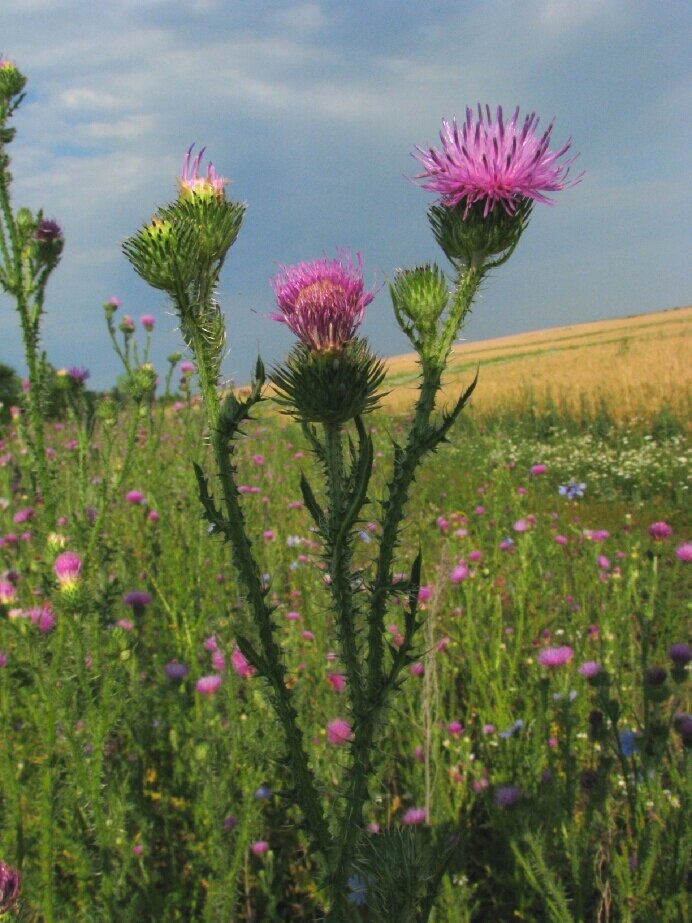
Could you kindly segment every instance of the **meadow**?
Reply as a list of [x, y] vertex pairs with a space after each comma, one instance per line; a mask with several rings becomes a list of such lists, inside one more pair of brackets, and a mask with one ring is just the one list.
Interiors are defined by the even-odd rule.
[[[435, 921], [681, 921], [688, 914], [690, 700], [689, 695], [689, 453], [685, 389], [668, 390], [628, 419], [618, 395], [597, 392], [569, 406], [537, 390], [533, 400], [483, 402], [488, 379], [502, 380], [502, 367], [481, 360], [488, 344], [479, 344], [468, 361], [482, 362], [477, 394], [440, 450], [423, 465], [394, 567], [403, 571], [420, 546], [424, 561], [418, 602], [426, 620], [415, 654], [387, 715], [377, 773], [366, 808], [373, 852], [383, 836], [401, 834], [401, 849], [416, 851], [418, 839], [454, 845], [433, 914]], [[175, 401], [124, 405], [116, 415], [92, 420], [88, 443], [75, 418], [46, 425], [47, 454], [59, 501], [57, 531], [46, 531], [43, 507], [34, 503], [20, 416], [3, 428], [0, 447], [0, 779], [0, 857], [23, 873], [18, 918], [26, 921], [320, 920], [325, 912], [299, 816], [284, 793], [291, 787], [277, 726], [258, 679], [231, 639], [253, 628], [227, 550], [200, 514], [192, 463], [209, 461], [203, 418], [184, 371]], [[321, 549], [298, 480], [316, 464], [299, 428], [267, 402], [246, 429], [235, 458], [242, 505], [278, 624], [280, 645], [326, 805], [336, 796], [348, 738], [344, 667], [336, 652]], [[364, 508], [357, 558], [361, 581], [372, 579], [370, 550], [379, 530], [384, 477], [407, 421], [401, 381], [392, 372], [385, 388], [397, 409], [384, 408], [369, 417], [376, 451], [369, 504]], [[573, 330], [532, 335], [546, 353], [529, 357], [522, 338], [504, 344], [519, 378], [530, 382]], [[377, 897], [357, 873], [350, 878], [353, 920], [399, 919], [378, 912]], [[644, 394], [653, 364], [635, 360], [634, 318], [621, 334], [630, 340], [628, 379]], [[394, 597], [387, 619], [392, 651], [401, 643], [407, 599]], [[68, 550], [83, 555], [83, 569], [69, 580], [55, 570], [56, 559]], [[648, 316], [661, 325], [689, 317], [689, 310]], [[675, 326], [678, 348], [689, 327]], [[98, 516], [107, 491], [108, 517]], [[396, 885], [397, 867], [383, 869]]]
[[12, 204], [9, 149], [27, 81], [13, 61], [0, 56], [0, 286], [17, 311], [26, 378], [0, 365], [0, 917], [38, 923], [321, 921], [328, 923], [483, 923], [491, 919], [565, 923], [681, 923], [690, 917], [690, 670], [689, 367], [684, 362], [690, 308], [455, 348], [481, 284], [513, 255], [536, 204], [577, 183], [567, 143], [551, 151], [552, 122], [539, 132], [537, 114], [467, 107], [464, 123], [442, 121], [441, 149], [415, 147], [420, 187], [437, 195], [426, 216], [447, 263], [397, 269], [389, 288], [394, 316], [418, 356], [382, 362], [358, 328], [375, 293], [366, 289], [360, 253], [282, 265], [272, 280], [278, 321], [296, 336], [290, 354], [268, 372], [258, 357], [251, 386], [234, 390], [221, 382], [228, 330], [217, 293], [224, 262], [241, 229], [246, 205], [226, 197], [227, 180], [191, 146], [184, 155], [174, 198], [122, 243], [123, 254], [141, 278], [169, 300], [186, 353], [170, 354], [164, 374], [149, 362], [156, 318], [127, 316], [115, 296], [103, 305], [106, 331], [124, 372], [107, 395], [88, 391], [88, 368], [53, 369], [41, 340], [48, 282], [66, 242], [58, 221]]

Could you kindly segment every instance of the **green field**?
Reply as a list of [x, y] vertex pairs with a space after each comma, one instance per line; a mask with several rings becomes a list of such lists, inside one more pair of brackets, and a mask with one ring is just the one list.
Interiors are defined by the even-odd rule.
[[[396, 850], [457, 838], [433, 918], [438, 921], [533, 920], [684, 920], [688, 910], [685, 883], [689, 836], [689, 685], [683, 660], [672, 660], [668, 649], [689, 639], [689, 470], [685, 423], [670, 407], [627, 423], [603, 403], [597, 414], [563, 414], [554, 406], [529, 406], [523, 414], [469, 412], [420, 473], [394, 569], [407, 573], [420, 546], [423, 553], [421, 608], [426, 616], [413, 661], [380, 730], [378, 769], [366, 808], [373, 850], [383, 849], [383, 885], [355, 881], [353, 919], [377, 919], [375, 887], [397, 887]], [[21, 427], [12, 422], [3, 430], [0, 457], [1, 722], [0, 857], [23, 872], [20, 919], [65, 921], [320, 920], [324, 909], [297, 812], [287, 796], [293, 782], [280, 760], [281, 738], [261, 681], [242, 668], [233, 637], [255, 632], [227, 550], [201, 517], [191, 461], [210, 466], [201, 413], [185, 396], [174, 409], [121, 410], [116, 424], [98, 425], [85, 449], [71, 423], [47, 425], [48, 452], [59, 495], [59, 530], [49, 535], [42, 507], [33, 501]], [[277, 622], [278, 637], [308, 750], [328, 810], [341, 784], [348, 747], [329, 742], [328, 723], [350, 717], [319, 545], [300, 493], [299, 476], [316, 468], [300, 430], [266, 404], [240, 444], [237, 462], [242, 505]], [[406, 419], [381, 410], [369, 419], [376, 450], [373, 482], [356, 553], [360, 581], [369, 582], [393, 442], [402, 440]], [[70, 589], [55, 581], [54, 561], [66, 549], [84, 556], [82, 574]], [[387, 621], [393, 653], [404, 621], [405, 599], [395, 597]], [[566, 648], [564, 665], [542, 666], [541, 653]], [[572, 500], [559, 492], [572, 482], [585, 485]], [[199, 692], [198, 680], [212, 676], [215, 692]], [[671, 527], [654, 538], [648, 527], [663, 520]], [[97, 513], [112, 488], [106, 518]]]

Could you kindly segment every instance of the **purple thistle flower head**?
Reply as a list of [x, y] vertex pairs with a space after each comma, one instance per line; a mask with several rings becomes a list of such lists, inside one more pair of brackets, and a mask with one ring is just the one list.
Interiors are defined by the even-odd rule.
[[685, 667], [692, 659], [692, 647], [688, 644], [684, 642], [680, 642], [672, 645], [669, 649], [669, 657], [677, 667]]
[[494, 799], [497, 806], [501, 808], [508, 808], [517, 804], [522, 799], [522, 791], [520, 787], [515, 785], [507, 784], [501, 786], [496, 790]]
[[63, 589], [69, 589], [74, 587], [79, 582], [82, 566], [82, 559], [76, 552], [67, 551], [60, 554], [56, 559], [54, 565], [54, 570], [59, 583]]
[[538, 656], [538, 663], [542, 666], [550, 668], [559, 668], [569, 663], [573, 656], [573, 649], [567, 645], [556, 647], [548, 647], [541, 651]]
[[187, 665], [174, 659], [174, 660], [168, 662], [164, 667], [164, 671], [167, 678], [173, 682], [178, 682], [183, 680], [189, 671], [189, 669]]
[[90, 376], [90, 371], [82, 367], [74, 366], [67, 369], [67, 374], [70, 379], [77, 384], [83, 384]]
[[567, 183], [570, 167], [576, 158], [557, 163], [572, 145], [569, 139], [556, 153], [549, 150], [553, 122], [540, 137], [536, 133], [540, 119], [533, 113], [526, 116], [522, 126], [518, 126], [519, 106], [507, 123], [504, 119], [502, 109], [498, 107], [494, 122], [489, 105], [485, 107], [485, 115], [479, 103], [477, 120], [468, 106], [465, 120], [460, 129], [455, 116], [451, 124], [443, 119], [440, 135], [441, 149], [431, 148], [426, 151], [418, 146], [412, 156], [423, 165], [423, 172], [413, 178], [423, 180], [422, 188], [440, 194], [443, 205], [451, 208], [463, 202], [465, 206], [464, 218], [476, 202], [484, 202], [483, 216], [487, 216], [499, 202], [509, 216], [514, 214], [520, 201], [526, 199], [553, 204], [544, 193], [561, 190], [578, 182], [581, 176]]
[[335, 259], [324, 258], [288, 266], [280, 266], [279, 271], [271, 282], [280, 312], [272, 314], [271, 318], [287, 325], [298, 338], [310, 349], [317, 352], [340, 351], [347, 342], [352, 339], [362, 320], [365, 308], [373, 299], [375, 293], [365, 290], [362, 274], [362, 257], [356, 254], [356, 265], [345, 251]]
[[21, 879], [20, 872], [8, 865], [4, 862], [0, 860], [0, 913], [10, 910], [16, 902], [19, 895]]
[[142, 612], [146, 606], [150, 604], [152, 600], [151, 596], [148, 592], [140, 590], [133, 590], [123, 594], [123, 603], [130, 606], [136, 611]]
[[662, 541], [671, 536], [673, 532], [672, 527], [667, 523], [663, 521], [658, 521], [651, 524], [647, 530], [650, 537], [655, 541]]
[[58, 222], [52, 219], [42, 218], [39, 223], [34, 233], [34, 237], [39, 243], [46, 244], [51, 244], [59, 240], [62, 236], [62, 230]]
[[179, 179], [179, 192], [181, 198], [187, 198], [200, 197], [208, 199], [212, 197], [221, 198], [224, 194], [224, 187], [229, 183], [227, 179], [217, 174], [213, 164], [209, 161], [206, 176], [200, 176], [199, 171], [204, 153], [207, 148], [202, 148], [193, 158], [192, 153], [194, 143], [189, 148], [184, 158]]

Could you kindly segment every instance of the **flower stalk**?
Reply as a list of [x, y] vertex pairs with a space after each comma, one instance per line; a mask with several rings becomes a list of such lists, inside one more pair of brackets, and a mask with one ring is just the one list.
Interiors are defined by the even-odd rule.
[[7, 123], [22, 101], [26, 79], [11, 62], [0, 58], [0, 286], [14, 301], [19, 317], [23, 341], [28, 387], [24, 395], [25, 424], [24, 433], [31, 459], [35, 493], [42, 497], [46, 521], [49, 528], [55, 528], [57, 498], [55, 494], [53, 478], [46, 459], [44, 428], [44, 398], [49, 370], [46, 356], [39, 348], [46, 287], [50, 276], [59, 263], [64, 243], [61, 229], [55, 221], [44, 218], [40, 210], [35, 216], [27, 208], [20, 208], [16, 213], [12, 210], [10, 160], [6, 148], [14, 136], [14, 130]]
[[[187, 152], [179, 182], [179, 197], [123, 245], [126, 254], [141, 277], [170, 296], [180, 320], [181, 332], [195, 360], [210, 433], [220, 499], [214, 499], [205, 473], [195, 464], [200, 499], [211, 533], [227, 541], [255, 623], [254, 637], [236, 636], [239, 652], [268, 685], [269, 698], [283, 732], [292, 786], [289, 796], [301, 810], [313, 853], [320, 864], [329, 920], [338, 923], [354, 920], [353, 903], [364, 899], [371, 884], [379, 902], [404, 918], [426, 923], [445, 869], [457, 843], [454, 837], [442, 848], [426, 835], [382, 837], [379, 845], [367, 837], [364, 821], [370, 782], [377, 771], [377, 746], [389, 701], [402, 681], [402, 672], [414, 659], [424, 616], [417, 608], [423, 560], [418, 552], [406, 581], [395, 583], [394, 564], [412, 484], [424, 457], [438, 449], [475, 389], [477, 376], [449, 409], [437, 409], [442, 380], [449, 356], [485, 275], [510, 258], [525, 228], [534, 202], [547, 200], [544, 192], [564, 188], [570, 163], [558, 164], [570, 143], [554, 154], [547, 149], [552, 125], [539, 140], [534, 134], [538, 119], [530, 115], [519, 129], [518, 110], [506, 124], [500, 109], [495, 121], [481, 112], [475, 126], [469, 109], [463, 129], [443, 123], [443, 151], [417, 149], [425, 187], [442, 195], [428, 213], [432, 231], [455, 272], [452, 292], [441, 269], [431, 264], [399, 272], [390, 286], [395, 316], [420, 357], [420, 389], [405, 445], [394, 444], [393, 469], [381, 503], [373, 579], [368, 583], [354, 562], [354, 547], [373, 472], [373, 444], [362, 417], [378, 405], [385, 370], [357, 329], [374, 294], [363, 285], [361, 257], [354, 261], [346, 254], [281, 268], [273, 282], [279, 312], [273, 318], [289, 327], [299, 340], [286, 361], [270, 373], [278, 403], [299, 422], [324, 475], [323, 501], [303, 473], [300, 491], [322, 543], [330, 605], [346, 675], [351, 716], [331, 723], [331, 745], [348, 744], [348, 760], [341, 779], [341, 798], [332, 816], [328, 815], [317, 775], [311, 764], [276, 633], [273, 610], [244, 519], [233, 461], [238, 436], [263, 394], [265, 371], [259, 358], [251, 391], [242, 401], [231, 392], [222, 400], [217, 389], [226, 330], [214, 295], [225, 258], [240, 229], [245, 206], [225, 200], [225, 180], [210, 166], [200, 175], [202, 153]], [[384, 618], [394, 595], [406, 596], [403, 637], [398, 647], [388, 644]], [[403, 864], [402, 875], [389, 873]]]

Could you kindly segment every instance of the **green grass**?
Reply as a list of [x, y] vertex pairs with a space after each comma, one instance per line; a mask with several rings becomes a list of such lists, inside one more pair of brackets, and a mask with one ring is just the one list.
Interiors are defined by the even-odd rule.
[[[669, 645], [687, 640], [690, 575], [674, 549], [689, 537], [688, 448], [681, 420], [659, 439], [648, 438], [643, 427], [579, 426], [553, 410], [552, 425], [534, 416], [466, 421], [421, 471], [395, 568], [405, 572], [421, 546], [427, 619], [418, 655], [423, 675], [408, 676], [381, 732], [379, 773], [371, 788], [368, 819], [379, 828], [367, 848], [380, 851], [384, 876], [396, 890], [396, 852], [459, 837], [434, 916], [435, 921], [596, 920], [608, 902], [612, 920], [683, 920], [689, 909], [684, 887], [689, 843], [688, 753], [673, 716], [690, 709], [687, 673], [671, 669]], [[33, 503], [18, 430], [5, 429], [0, 474], [0, 574], [9, 574], [17, 596], [1, 607], [0, 647], [7, 659], [0, 671], [0, 858], [23, 871], [20, 919], [60, 921], [319, 920], [323, 911], [298, 816], [282, 794], [291, 784], [281, 763], [279, 732], [258, 680], [241, 678], [231, 667], [235, 632], [254, 632], [225, 547], [209, 536], [201, 515], [190, 461], [207, 457], [199, 412], [186, 409], [168, 415], [160, 445], [143, 418], [134, 459], [78, 589], [69, 594], [57, 588], [52, 569], [60, 545], [83, 554], [91, 533], [84, 505], [97, 505], [98, 483], [80, 498], [69, 429], [49, 431], [64, 520], [58, 537], [45, 535], [40, 505], [25, 524], [14, 523], [15, 514]], [[326, 722], [349, 715], [327, 676], [340, 670], [318, 546], [300, 499], [299, 475], [314, 465], [297, 429], [264, 410], [241, 444], [238, 481], [257, 491], [244, 493], [243, 504], [270, 596], [310, 755], [321, 781], [326, 806], [333, 805], [347, 753], [326, 743]], [[359, 553], [362, 580], [368, 580], [392, 438], [401, 439], [403, 421], [381, 413], [372, 417], [378, 455]], [[540, 650], [562, 644], [574, 649], [571, 663], [552, 671], [538, 664]], [[97, 433], [89, 453], [89, 477], [115, 478], [117, 465], [102, 469], [103, 434]], [[43, 635], [25, 614], [45, 602], [55, 610], [56, 628]], [[608, 686], [587, 681], [577, 668], [592, 659], [607, 670]], [[224, 679], [213, 697], [195, 693], [195, 681], [217, 671]], [[136, 613], [121, 600], [131, 589], [147, 590], [153, 601]], [[557, 490], [572, 477], [587, 484], [584, 498], [569, 502]], [[428, 824], [411, 829], [401, 821], [412, 806], [428, 809]], [[378, 883], [353, 919], [377, 919]], [[673, 537], [655, 543], [646, 528], [659, 519], [671, 523]], [[499, 807], [497, 791], [510, 784], [522, 792], [516, 805]], [[169, 681], [163, 667], [175, 658], [190, 670], [181, 681]], [[618, 740], [622, 731], [637, 733], [633, 755], [623, 755]], [[667, 669], [662, 686], [644, 682], [651, 665]], [[124, 501], [131, 488], [145, 493], [143, 506]], [[458, 583], [449, 576], [462, 559], [469, 574]], [[393, 605], [387, 623], [402, 625], [401, 605]], [[544, 476], [528, 473], [540, 461], [548, 466]], [[594, 541], [589, 533], [606, 529], [610, 536]], [[251, 851], [262, 840], [269, 851]]]

